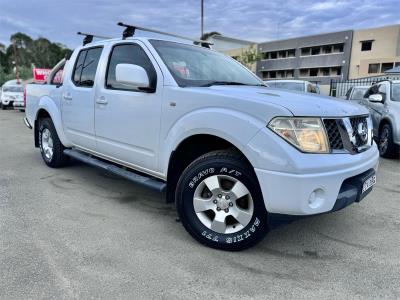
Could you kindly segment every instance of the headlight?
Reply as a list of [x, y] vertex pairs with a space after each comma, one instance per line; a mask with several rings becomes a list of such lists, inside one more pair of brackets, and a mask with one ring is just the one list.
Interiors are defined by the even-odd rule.
[[329, 153], [329, 146], [324, 128], [321, 119], [317, 118], [277, 117], [272, 120], [268, 125], [268, 127], [288, 142], [303, 152], [312, 153]]

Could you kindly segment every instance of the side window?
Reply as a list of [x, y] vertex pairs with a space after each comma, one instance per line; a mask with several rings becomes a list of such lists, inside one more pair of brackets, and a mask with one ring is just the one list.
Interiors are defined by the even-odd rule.
[[87, 51], [84, 50], [80, 52], [76, 61], [75, 68], [74, 67], [73, 77], [72, 79], [75, 84], [75, 85], [79, 85], [81, 76], [81, 74], [85, 58]]
[[139, 45], [135, 44], [121, 44], [114, 47], [111, 54], [107, 70], [106, 81], [106, 88], [110, 89], [114, 89], [127, 90], [137, 91], [137, 89], [129, 88], [126, 86], [117, 82], [116, 79], [116, 66], [121, 63], [130, 64], [134, 64], [143, 67], [146, 71], [149, 78], [150, 86], [155, 88], [157, 81], [157, 75], [153, 65], [147, 55], [144, 51]]
[[101, 56], [102, 48], [92, 48], [90, 49], [81, 51], [78, 56], [73, 74], [73, 81], [77, 86], [86, 87], [91, 87], [94, 85], [94, 81], [98, 64]]
[[87, 51], [87, 53], [83, 66], [81, 75], [80, 86], [88, 87], [92, 87], [94, 85], [94, 81], [98, 64], [101, 56], [102, 48], [92, 48]]

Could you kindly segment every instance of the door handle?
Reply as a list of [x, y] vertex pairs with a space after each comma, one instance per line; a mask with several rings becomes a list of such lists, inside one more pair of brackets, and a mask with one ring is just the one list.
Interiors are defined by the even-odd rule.
[[67, 101], [71, 101], [72, 99], [72, 97], [70, 93], [65, 93], [67, 94], [63, 94], [63, 99]]
[[108, 104], [108, 102], [104, 96], [100, 96], [102, 97], [98, 97], [96, 100], [96, 102], [97, 104], [106, 105]]

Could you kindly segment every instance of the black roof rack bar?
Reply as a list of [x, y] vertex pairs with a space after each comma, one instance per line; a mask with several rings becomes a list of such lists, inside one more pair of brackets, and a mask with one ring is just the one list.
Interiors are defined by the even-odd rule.
[[79, 32], [77, 32], [78, 35], [82, 35], [85, 36], [83, 42], [83, 46], [92, 42], [93, 40], [93, 38], [108, 39], [110, 39], [110, 37], [103, 36], [94, 34]]
[[123, 22], [119, 22], [117, 25], [122, 27], [126, 27], [123, 33], [123, 39], [125, 39], [129, 37], [131, 37], [135, 34], [135, 30], [139, 30], [158, 34], [165, 35], [185, 40], [192, 41], [194, 44], [204, 46], [202, 47], [210, 48], [211, 42], [203, 40], [198, 40], [183, 36], [165, 32], [148, 28], [138, 26], [134, 25], [124, 24]]

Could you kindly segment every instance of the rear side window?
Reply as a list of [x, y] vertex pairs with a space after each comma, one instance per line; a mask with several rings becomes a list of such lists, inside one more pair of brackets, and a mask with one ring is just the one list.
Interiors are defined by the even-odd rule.
[[119, 64], [132, 64], [140, 66], [144, 68], [147, 73], [150, 83], [150, 87], [155, 88], [157, 80], [157, 75], [153, 65], [147, 55], [144, 51], [139, 45], [135, 44], [121, 44], [114, 47], [112, 51], [108, 66], [106, 78], [106, 88], [111, 89], [128, 90], [137, 91], [137, 89], [129, 88], [125, 85], [121, 84], [116, 81], [116, 66]]
[[73, 74], [73, 81], [77, 86], [86, 87], [93, 87], [97, 68], [100, 59], [102, 48], [98, 47], [97, 48], [93, 48], [81, 51], [78, 56], [75, 66]]
[[75, 68], [73, 74], [73, 82], [76, 84], [74, 85], [79, 85], [81, 76], [82, 69], [87, 51], [81, 51], [78, 56], [77, 60], [76, 61]]

